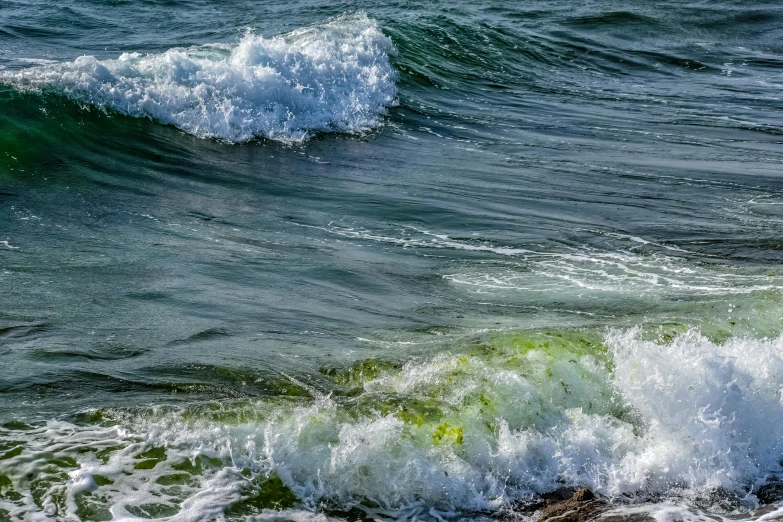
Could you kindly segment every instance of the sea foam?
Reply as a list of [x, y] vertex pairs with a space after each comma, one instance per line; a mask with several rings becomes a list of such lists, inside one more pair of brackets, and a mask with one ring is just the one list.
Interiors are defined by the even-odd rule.
[[56, 90], [79, 102], [137, 117], [146, 117], [171, 125], [199, 137], [244, 142], [261, 137], [287, 142], [302, 141], [319, 132], [362, 133], [377, 127], [396, 97], [395, 74], [389, 60], [394, 45], [383, 34], [375, 21], [361, 13], [333, 18], [324, 23], [271, 38], [248, 34], [235, 45], [214, 44], [188, 48], [174, 48], [160, 54], [124, 53], [116, 60], [99, 60], [92, 56], [82, 56], [71, 62], [46, 65], [1, 73], [0, 81], [23, 89]]
[[291, 397], [195, 406], [189, 410], [104, 410], [101, 426], [78, 426], [56, 421], [27, 432], [0, 429], [0, 442], [9, 450], [0, 461], [0, 475], [7, 500], [0, 494], [0, 508], [19, 518], [33, 518], [40, 512], [59, 516], [112, 511], [115, 519], [134, 520], [155, 515], [185, 521], [228, 520], [297, 518], [292, 511], [317, 513], [328, 504], [346, 512], [354, 506], [385, 517], [429, 519], [458, 518], [512, 508], [515, 502], [564, 486], [587, 486], [600, 495], [620, 503], [659, 502], [658, 506], [636, 505], [661, 521], [675, 508], [682, 514], [695, 507], [726, 514], [755, 508], [757, 487], [781, 475], [783, 338], [732, 337], [720, 344], [691, 329], [671, 338], [650, 339], [650, 332], [634, 328], [597, 335], [584, 332], [508, 332], [460, 353], [445, 353], [380, 370], [365, 362], [336, 380], [354, 389], [349, 396], [328, 396], [300, 383], [313, 397]]

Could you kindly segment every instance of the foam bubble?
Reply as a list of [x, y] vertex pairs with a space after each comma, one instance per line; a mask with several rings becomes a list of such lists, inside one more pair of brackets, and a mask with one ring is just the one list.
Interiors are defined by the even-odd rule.
[[408, 249], [429, 250], [454, 250], [486, 254], [486, 259], [476, 263], [463, 263], [463, 267], [443, 275], [444, 279], [472, 292], [501, 297], [518, 293], [579, 297], [583, 295], [598, 296], [609, 294], [640, 296], [647, 298], [671, 298], [747, 294], [783, 290], [783, 279], [776, 269], [770, 272], [769, 267], [749, 269], [716, 262], [707, 264], [682, 255], [694, 253], [673, 245], [666, 245], [635, 236], [584, 230], [589, 234], [608, 237], [613, 241], [609, 250], [582, 245], [575, 248], [531, 249], [496, 244], [479, 238], [456, 239], [443, 234], [408, 226], [401, 231], [379, 231], [330, 223], [326, 226], [301, 225], [329, 233], [338, 237], [398, 246]]
[[455, 352], [407, 362], [403, 367], [362, 365], [335, 379], [353, 391], [335, 397], [313, 390], [312, 398], [294, 397], [195, 405], [183, 410], [114, 410], [105, 412], [101, 427], [58, 422], [27, 431], [0, 430], [0, 508], [20, 518], [111, 512], [116, 519], [131, 520], [153, 515], [181, 520], [279, 519], [285, 514], [308, 520], [327, 509], [339, 516], [357, 506], [373, 516], [435, 519], [455, 515], [479, 516], [562, 486], [588, 486], [599, 494], [619, 502], [668, 501], [643, 509], [662, 521], [674, 513], [698, 513], [701, 508], [726, 514], [745, 512], [757, 506], [754, 489], [783, 471], [779, 460], [783, 447], [783, 337], [768, 339], [733, 337], [720, 344], [693, 330], [671, 338], [651, 340], [649, 333], [636, 328], [599, 335], [586, 332], [509, 332]]
[[247, 34], [236, 46], [218, 45], [171, 49], [161, 54], [124, 53], [116, 60], [99, 60], [92, 56], [81, 56], [74, 61], [1, 73], [0, 81], [25, 89], [54, 89], [78, 101], [137, 117], [147, 117], [179, 128], [198, 137], [243, 142], [261, 137], [288, 142], [303, 141], [317, 132], [361, 133], [377, 127], [389, 106], [396, 102], [395, 73], [388, 60], [393, 48], [391, 41], [383, 35], [377, 23], [364, 14], [340, 16], [318, 25], [271, 38]]
[[735, 490], [753, 485], [771, 472], [781, 472], [779, 460], [783, 450], [780, 428], [783, 424], [783, 337], [761, 340], [743, 337], [734, 337], [721, 344], [714, 343], [696, 331], [690, 331], [665, 344], [642, 340], [638, 328], [627, 332], [613, 332], [606, 340], [613, 351], [616, 365], [613, 378], [624, 399], [646, 419], [646, 439], [649, 445], [643, 453], [635, 456], [635, 466], [644, 470], [648, 484], [670, 485], [679, 482], [699, 487]]

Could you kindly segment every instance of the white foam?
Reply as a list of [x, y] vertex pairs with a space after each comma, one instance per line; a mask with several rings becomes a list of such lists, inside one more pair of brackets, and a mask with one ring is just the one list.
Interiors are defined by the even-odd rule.
[[486, 242], [478, 244], [454, 240], [443, 234], [438, 234], [418, 229], [414, 227], [405, 227], [405, 232], [413, 231], [418, 235], [405, 237], [396, 237], [375, 233], [366, 229], [340, 226], [330, 223], [325, 227], [306, 225], [299, 226], [321, 230], [340, 237], [356, 239], [396, 245], [407, 248], [453, 249], [458, 250], [495, 253], [505, 256], [513, 256], [534, 253], [530, 250], [491, 245]]
[[33, 58], [17, 58], [18, 61], [32, 64], [41, 65], [45, 65], [57, 63], [56, 61], [47, 59]]
[[[607, 332], [604, 340], [609, 355], [585, 353], [582, 341], [555, 336], [540, 338], [533, 349], [530, 341], [508, 342], [474, 355], [441, 354], [427, 360], [412, 361], [366, 382], [360, 394], [341, 399], [314, 392], [313, 398], [294, 401], [265, 399], [237, 406], [255, 412], [252, 422], [230, 424], [176, 411], [118, 413], [118, 427], [81, 427], [55, 422], [25, 435], [24, 452], [0, 461], [0, 473], [10, 476], [20, 492], [57, 457], [69, 456], [79, 462], [65, 483], [56, 477], [39, 508], [31, 497], [14, 504], [0, 500], [0, 505], [20, 518], [42, 518], [60, 505], [73, 516], [80, 496], [89, 491], [110, 499], [116, 520], [139, 520], [131, 506], [164, 502], [180, 510], [171, 520], [199, 521], [217, 519], [251, 487], [249, 476], [277, 475], [301, 501], [298, 510], [276, 513], [268, 510], [254, 516], [258, 520], [279, 519], [285, 512], [305, 519], [327, 500], [346, 510], [362, 501], [387, 517], [436, 519], [449, 513], [495, 510], [510, 501], [568, 485], [586, 486], [609, 498], [665, 499], [669, 502], [645, 509], [661, 522], [692, 512], [694, 520], [703, 516], [691, 507], [717, 489], [738, 493], [740, 511], [756, 507], [752, 489], [783, 470], [778, 460], [783, 450], [783, 337], [764, 339], [734, 337], [720, 345], [691, 330], [665, 343], [649, 341], [640, 329]], [[175, 465], [198, 455], [222, 458], [223, 465], [204, 470], [174, 489], [158, 481], [176, 471]], [[160, 445], [166, 446], [166, 457], [151, 469], [138, 468], [143, 452]], [[94, 452], [120, 445], [104, 462]], [[114, 480], [112, 485], [98, 485], [97, 475]], [[8, 440], [19, 440], [20, 433], [7, 433]]]
[[172, 125], [199, 137], [241, 142], [263, 137], [288, 142], [303, 141], [316, 132], [365, 132], [378, 126], [387, 108], [396, 102], [395, 73], [388, 59], [393, 49], [391, 41], [383, 35], [377, 23], [363, 13], [338, 17], [319, 25], [270, 38], [249, 34], [234, 46], [218, 44], [189, 48], [175, 48], [160, 54], [123, 53], [117, 60], [99, 60], [91, 56], [82, 56], [71, 62], [3, 72], [0, 81], [25, 89], [54, 89], [79, 101], [132, 116], [149, 118]]
[[768, 270], [741, 270], [728, 265], [709, 265], [658, 253], [642, 254], [627, 251], [603, 252], [585, 248], [582, 252], [529, 255], [513, 263], [497, 263], [490, 270], [483, 266], [469, 267], [465, 270], [443, 275], [444, 279], [469, 287], [480, 293], [496, 293], [500, 291], [522, 291], [535, 293], [568, 292], [579, 294], [586, 290], [595, 294], [606, 293], [656, 297], [733, 295], [754, 293], [773, 290], [783, 290], [783, 279], [778, 275], [769, 275]]
[[454, 250], [483, 253], [496, 258], [492, 263], [470, 262], [463, 269], [443, 274], [443, 278], [476, 293], [501, 295], [505, 293], [522, 291], [528, 293], [580, 297], [587, 291], [593, 295], [609, 293], [658, 298], [665, 297], [734, 295], [783, 290], [783, 276], [770, 274], [768, 268], [751, 270], [716, 263], [707, 264], [670, 253], [694, 254], [676, 246], [657, 243], [635, 236], [587, 230], [585, 232], [620, 240], [608, 251], [584, 245], [566, 250], [536, 250], [496, 244], [478, 238], [456, 239], [444, 234], [407, 226], [400, 230], [381, 232], [363, 228], [330, 223], [326, 226], [300, 225], [326, 232], [337, 237], [397, 246], [408, 249], [439, 251]]
[[614, 353], [614, 382], [628, 404], [641, 413], [647, 423], [644, 452], [632, 457], [628, 463], [644, 472], [645, 487], [666, 487], [678, 481], [696, 488], [722, 488], [733, 490], [762, 481], [767, 474], [781, 471], [779, 460], [783, 450], [783, 336], [766, 340], [736, 337], [721, 344], [713, 343], [696, 331], [689, 331], [665, 345], [642, 340], [639, 330], [611, 333], [606, 340]]
[[[605, 338], [615, 368], [611, 373], [593, 357], [573, 353], [562, 358], [536, 349], [518, 355], [511, 366], [509, 354], [500, 354], [497, 359], [442, 354], [428, 361], [410, 362], [400, 371], [388, 373], [366, 383], [362, 401], [392, 397], [406, 401], [426, 401], [442, 415], [419, 425], [402, 421], [398, 411], [388, 414], [367, 412], [357, 418], [331, 399], [299, 409], [242, 432], [246, 440], [254, 431], [255, 458], [266, 462], [312, 506], [324, 498], [338, 499], [343, 506], [366, 498], [401, 517], [422, 504], [441, 512], [494, 509], [508, 499], [525, 497], [566, 485], [585, 485], [612, 499], [627, 495], [649, 498], [658, 495], [685, 502], [718, 488], [738, 492], [763, 482], [769, 474], [782, 472], [778, 459], [783, 449], [783, 404], [783, 338], [764, 340], [737, 337], [718, 345], [692, 330], [663, 345], [645, 339], [640, 330], [610, 332]], [[438, 429], [445, 433], [442, 444], [432, 443]], [[753, 508], [754, 496], [748, 495], [743, 506]], [[627, 413], [624, 421], [616, 413], [624, 406]]]
[[646, 520], [651, 519], [657, 522], [729, 522], [732, 518], [727, 518], [710, 513], [711, 514], [704, 513], [698, 510], [693, 510], [683, 506], [665, 502], [657, 504], [646, 504], [631, 506], [624, 506], [613, 509], [604, 514], [598, 518], [599, 521], [605, 519], [614, 520], [617, 516], [620, 520], [629, 519], [631, 520], [640, 519]]

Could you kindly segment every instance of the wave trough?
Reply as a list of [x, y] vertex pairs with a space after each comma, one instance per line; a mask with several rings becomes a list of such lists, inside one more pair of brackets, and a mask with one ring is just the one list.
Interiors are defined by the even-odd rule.
[[82, 103], [136, 117], [146, 117], [168, 124], [201, 138], [214, 138], [239, 143], [259, 138], [266, 138], [286, 142], [301, 142], [320, 132], [362, 133], [377, 127], [396, 97], [395, 74], [388, 56], [395, 51], [391, 41], [384, 36], [376, 22], [364, 14], [342, 15], [321, 24], [271, 38], [248, 34], [236, 45], [212, 44], [188, 48], [174, 48], [160, 54], [123, 53], [117, 60], [99, 60], [92, 56], [82, 56], [71, 62], [40, 66], [16, 71], [3, 71], [0, 81], [25, 90], [54, 90]]

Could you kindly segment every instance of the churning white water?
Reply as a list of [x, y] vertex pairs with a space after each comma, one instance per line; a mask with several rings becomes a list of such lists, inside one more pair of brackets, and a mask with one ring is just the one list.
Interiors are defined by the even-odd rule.
[[218, 44], [172, 49], [160, 54], [124, 53], [116, 60], [99, 60], [92, 56], [82, 56], [72, 62], [46, 65], [15, 71], [3, 71], [0, 81], [28, 89], [54, 89], [80, 102], [138, 117], [149, 117], [200, 137], [242, 142], [262, 137], [287, 142], [301, 141], [318, 132], [365, 132], [378, 126], [387, 108], [396, 102], [395, 73], [388, 59], [393, 49], [391, 41], [383, 35], [376, 22], [362, 13], [338, 17], [321, 24], [271, 38], [248, 34], [235, 45]]

